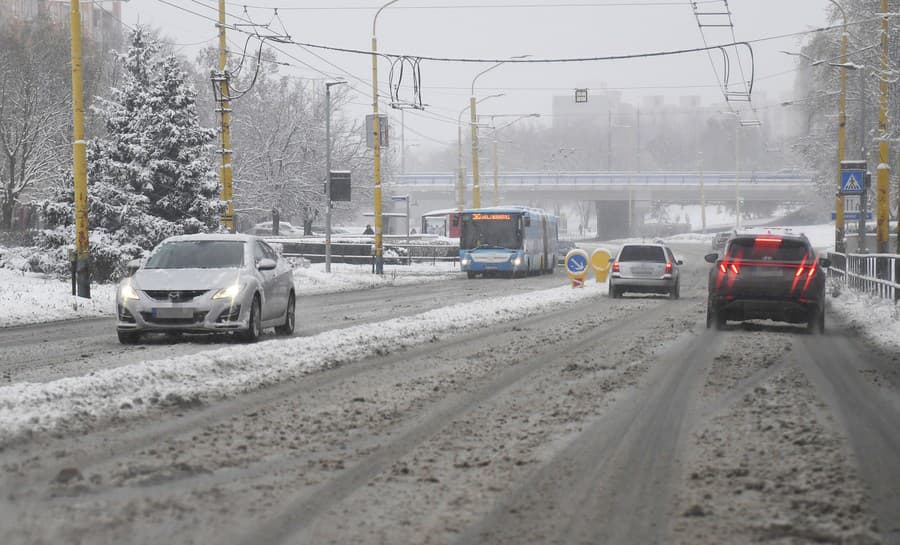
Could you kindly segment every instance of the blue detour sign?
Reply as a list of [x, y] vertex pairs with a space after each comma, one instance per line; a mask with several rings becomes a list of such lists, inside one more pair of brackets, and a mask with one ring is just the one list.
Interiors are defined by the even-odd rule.
[[583, 287], [588, 271], [589, 256], [584, 250], [576, 248], [567, 253], [565, 260], [565, 265], [567, 273], [572, 282], [573, 287]]

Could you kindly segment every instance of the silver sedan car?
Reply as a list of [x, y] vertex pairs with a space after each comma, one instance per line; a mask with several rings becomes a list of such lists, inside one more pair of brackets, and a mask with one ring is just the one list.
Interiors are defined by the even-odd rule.
[[187, 333], [232, 332], [247, 342], [256, 341], [264, 328], [274, 327], [277, 333], [287, 335], [293, 334], [295, 322], [295, 297], [292, 266], [263, 240], [255, 236], [227, 234], [201, 234], [170, 237], [155, 248], [146, 262], [120, 284], [117, 291], [117, 332], [120, 342], [127, 344], [137, 343], [144, 332]]
[[612, 264], [609, 282], [609, 295], [614, 298], [620, 297], [624, 292], [639, 293], [655, 293], [668, 294], [671, 299], [676, 299], [680, 297], [680, 289], [679, 266], [683, 264], [681, 260], [676, 259], [671, 249], [663, 244], [656, 243], [652, 244], [625, 244], [620, 250]]

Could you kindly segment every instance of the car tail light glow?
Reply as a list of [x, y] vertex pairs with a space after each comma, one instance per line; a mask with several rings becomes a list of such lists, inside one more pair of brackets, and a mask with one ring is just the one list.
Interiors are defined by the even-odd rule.
[[668, 274], [672, 273], [673, 267], [672, 263], [671, 262], [667, 262], [665, 266], [665, 273]]
[[614, 262], [612, 266], [612, 272], [620, 272], [620, 267], [619, 262]]
[[758, 237], [757, 239], [756, 237], [756, 242], [764, 244], [779, 244], [782, 242], [782, 238], [774, 238]]

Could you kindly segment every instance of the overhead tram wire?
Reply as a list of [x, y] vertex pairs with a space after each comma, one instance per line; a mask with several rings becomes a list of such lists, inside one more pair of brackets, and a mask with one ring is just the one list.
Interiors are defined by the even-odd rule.
[[[418, 6], [396, 6], [391, 9], [400, 10], [453, 9], [528, 9], [532, 8], [541, 9], [572, 8], [643, 7], [655, 7], [678, 6], [683, 5], [681, 1], [672, 0], [666, 1], [659, 0], [647, 2], [626, 2], [622, 1], [577, 3], [572, 2], [556, 3], [537, 2], [533, 3], [501, 4], [438, 4]], [[379, 6], [307, 6], [303, 7], [289, 6], [264, 6], [232, 2], [225, 2], [229, 5], [245, 7], [255, 9], [276, 9], [286, 11], [372, 11], [377, 10]], [[699, 0], [695, 3], [702, 4], [713, 3], [720, 0]]]

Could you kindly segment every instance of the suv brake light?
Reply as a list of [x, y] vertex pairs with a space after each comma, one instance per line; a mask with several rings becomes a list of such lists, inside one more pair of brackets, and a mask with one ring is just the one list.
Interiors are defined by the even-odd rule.
[[667, 262], [665, 266], [665, 273], [668, 274], [672, 273], [673, 267], [672, 263], [671, 262]]
[[735, 263], [727, 264], [723, 262], [719, 266], [720, 270], [723, 274], [727, 274], [730, 269], [736, 276], [740, 273], [740, 268], [739, 264]]
[[618, 261], [617, 261], [613, 263], [612, 268], [612, 272], [620, 272], [620, 266]]

